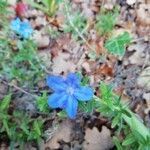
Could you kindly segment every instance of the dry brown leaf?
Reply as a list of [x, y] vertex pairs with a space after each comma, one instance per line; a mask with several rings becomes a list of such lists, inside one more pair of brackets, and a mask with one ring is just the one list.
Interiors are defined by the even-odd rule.
[[114, 91], [116, 94], [120, 96], [121, 94], [121, 101], [125, 103], [129, 102], [130, 100], [130, 98], [126, 93], [123, 86], [118, 86]]
[[50, 42], [49, 36], [47, 35], [42, 35], [42, 32], [41, 34], [42, 31], [35, 31], [33, 36], [33, 40], [35, 40], [35, 42], [36, 42], [38, 47], [40, 48], [44, 48], [48, 47], [48, 46]]
[[145, 99], [147, 106], [147, 107], [144, 112], [146, 112], [144, 113], [148, 115], [150, 111], [150, 93], [144, 93], [143, 96], [144, 100]]
[[138, 78], [137, 81], [138, 86], [142, 87], [148, 90], [150, 90], [150, 67], [148, 67], [144, 69]]
[[58, 129], [50, 141], [48, 141], [45, 145], [45, 147], [47, 147], [51, 149], [58, 149], [60, 146], [61, 145], [57, 142], [62, 141], [63, 141], [67, 143], [68, 142], [70, 142], [71, 138], [72, 129], [73, 125], [70, 121], [67, 120], [65, 121], [60, 124]]
[[100, 38], [102, 39], [98, 39], [90, 40], [89, 43], [91, 46], [92, 47], [94, 48], [97, 55], [98, 56], [101, 54], [105, 54], [106, 53], [106, 49], [104, 47], [104, 39]]
[[138, 8], [136, 12], [137, 14], [137, 22], [141, 25], [145, 26], [150, 25], [150, 11], [149, 7], [150, 9], [150, 4], [142, 4], [139, 6], [139, 10]]
[[104, 150], [112, 148], [113, 146], [111, 135], [110, 131], [107, 127], [103, 126], [102, 129], [102, 130], [100, 133], [96, 127], [95, 127], [92, 129], [87, 128], [85, 132], [85, 136], [84, 149], [87, 150]]
[[147, 49], [147, 44], [141, 43], [137, 43], [133, 44], [128, 47], [128, 51], [135, 51], [129, 58], [130, 65], [131, 64], [143, 65], [143, 64], [145, 61], [145, 57], [150, 57], [150, 56], [145, 53], [146, 47]]
[[52, 62], [51, 61], [51, 55], [50, 51], [46, 50], [40, 50], [42, 51], [38, 51], [38, 55], [40, 59], [40, 61], [41, 59], [43, 63], [44, 61], [44, 65], [48, 68], [50, 67]]
[[113, 75], [113, 68], [112, 67], [107, 65], [108, 64], [105, 64], [101, 65], [97, 70], [96, 68], [95, 74], [99, 74], [112, 77]]
[[69, 72], [75, 72], [76, 66], [70, 59], [69, 61], [69, 57], [70, 57], [69, 53], [65, 53], [61, 52], [58, 54], [59, 55], [53, 58], [52, 73], [55, 74], [59, 74], [63, 72], [65, 74]]
[[149, 93], [145, 93], [143, 94], [143, 98], [146, 100], [147, 106], [149, 109], [150, 111], [150, 91]]

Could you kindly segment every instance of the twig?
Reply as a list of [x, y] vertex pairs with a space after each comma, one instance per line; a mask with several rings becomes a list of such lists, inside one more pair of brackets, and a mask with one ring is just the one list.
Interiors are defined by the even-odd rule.
[[[131, 42], [131, 43], [140, 41], [145, 39], [146, 37], [140, 37], [142, 38], [133, 39]], [[150, 35], [148, 35], [147, 38], [149, 39], [150, 37]]]
[[[26, 91], [20, 87], [19, 87], [16, 85], [12, 83], [9, 83], [0, 78], [0, 81], [6, 85], [7, 85], [16, 89], [16, 90], [20, 91], [25, 94], [29, 95], [35, 98], [39, 97], [36, 95], [34, 95]], [[1, 76], [0, 75], [0, 77], [1, 77]]]
[[47, 69], [44, 65], [41, 64], [40, 59], [37, 55], [36, 57], [36, 61], [37, 60], [42, 70], [44, 70], [47, 74], [51, 74], [52, 73], [48, 70]]
[[64, 6], [65, 6], [67, 17], [70, 24], [74, 29], [78, 35], [85, 43], [89, 48], [90, 49], [94, 51], [96, 50], [92, 48], [82, 34], [81, 32], [80, 34], [80, 30], [79, 32], [78, 28], [75, 27], [74, 23], [73, 23], [71, 18], [70, 17], [68, 8], [66, 3], [68, 2], [65, 2]]

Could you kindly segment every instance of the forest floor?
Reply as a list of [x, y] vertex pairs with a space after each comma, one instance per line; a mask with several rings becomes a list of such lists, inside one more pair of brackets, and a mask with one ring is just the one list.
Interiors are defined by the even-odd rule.
[[[46, 73], [56, 75], [66, 75], [70, 72], [79, 72], [88, 77], [90, 86], [95, 89], [95, 95], [99, 97], [99, 85], [101, 81], [114, 86], [114, 93], [120, 96], [123, 103], [127, 103], [131, 110], [137, 114], [144, 122], [147, 127], [150, 128], [150, 41], [150, 3], [146, 0], [92, 0], [72, 0], [68, 7], [68, 17], [64, 11], [64, 6], [63, 2], [59, 4], [59, 7], [53, 16], [48, 16], [42, 11], [28, 4], [28, 8], [21, 18], [29, 21], [34, 31], [32, 38], [37, 44], [37, 50], [38, 57], [42, 60], [46, 67]], [[40, 150], [44, 149], [81, 150], [103, 150], [116, 149], [112, 141], [115, 129], [111, 127], [111, 121], [105, 117], [101, 116], [101, 113], [94, 111], [93, 113], [85, 114], [79, 112], [75, 120], [65, 119], [60, 118], [57, 114], [60, 110], [51, 110], [51, 114], [44, 123], [44, 127], [46, 138], [41, 141], [39, 145]], [[38, 94], [48, 88], [45, 85], [45, 80], [40, 80], [37, 85], [38, 86], [31, 89], [20, 84], [18, 87], [22, 87], [27, 93], [23, 92], [16, 88], [13, 84], [17, 84], [15, 80], [10, 84], [4, 80], [0, 83], [0, 100], [5, 96], [10, 88], [13, 95], [13, 107], [23, 110], [33, 116], [37, 116], [34, 97], [30, 96], [29, 93]], [[118, 52], [109, 52], [105, 45], [107, 40], [111, 37], [119, 35], [128, 32], [132, 38], [129, 44], [125, 48], [123, 55]], [[98, 18], [98, 14], [103, 15], [103, 10], [114, 14], [115, 9], [120, 10], [116, 17], [116, 22], [111, 31], [102, 33], [99, 31]], [[0, 136], [0, 150], [7, 149], [9, 146], [9, 140], [4, 136]], [[15, 0], [8, 0], [9, 6], [12, 10], [17, 3]], [[33, 143], [25, 145], [24, 149], [36, 149]], [[17, 16], [14, 8], [14, 11], [9, 18], [13, 19]], [[107, 19], [107, 25], [112, 23], [114, 21]], [[80, 21], [86, 19], [86, 24]], [[84, 18], [80, 17], [81, 13]], [[76, 19], [76, 22], [71, 20]], [[18, 145], [16, 143], [16, 150]]]

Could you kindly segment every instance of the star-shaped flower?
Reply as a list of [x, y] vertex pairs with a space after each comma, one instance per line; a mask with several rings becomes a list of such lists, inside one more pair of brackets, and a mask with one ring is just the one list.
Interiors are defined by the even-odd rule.
[[26, 38], [30, 38], [28, 37], [32, 34], [33, 30], [31, 26], [28, 21], [22, 21], [18, 18], [16, 18], [16, 19], [11, 21], [11, 26], [10, 24], [11, 29], [21, 36], [21, 37]]
[[86, 86], [82, 86], [80, 85], [81, 79], [76, 74], [72, 73], [71, 73], [67, 75], [67, 77], [58, 76], [54, 76], [52, 75], [47, 77], [47, 84], [54, 92], [53, 94], [49, 96], [48, 101], [48, 105], [53, 108], [60, 108], [65, 109], [69, 117], [73, 119], [76, 115], [77, 113], [78, 101], [88, 101], [92, 99], [94, 93], [93, 92], [92, 88]]

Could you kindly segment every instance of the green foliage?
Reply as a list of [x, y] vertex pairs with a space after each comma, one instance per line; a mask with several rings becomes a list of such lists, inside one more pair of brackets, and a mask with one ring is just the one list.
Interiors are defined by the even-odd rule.
[[[10, 12], [11, 11], [7, 9], [8, 3], [7, 5], [7, 0], [0, 0], [0, 29], [3, 28], [7, 28], [9, 26], [6, 26], [8, 22], [8, 17], [7, 16]], [[1, 34], [1, 30], [0, 30], [0, 34]]]
[[3, 111], [6, 112], [8, 110], [11, 98], [11, 95], [9, 95], [5, 96], [5, 98], [1, 101], [0, 102], [0, 111], [3, 112]]
[[49, 28], [48, 26], [47, 32], [52, 39], [55, 39], [59, 37], [60, 35], [60, 34], [57, 29], [58, 28], [53, 28], [50, 26]]
[[76, 40], [80, 40], [80, 39], [82, 36], [87, 34], [87, 21], [83, 14], [78, 10], [74, 11], [73, 10], [70, 4], [71, 3], [67, 3], [69, 2], [67, 1], [64, 2], [65, 8], [65, 17], [66, 15], [65, 24], [63, 26], [63, 31], [66, 33], [71, 33], [72, 37]]
[[96, 28], [99, 33], [100, 34], [102, 35], [110, 33], [113, 29], [117, 21], [118, 12], [118, 8], [116, 7], [112, 12], [108, 11], [104, 11], [100, 12], [101, 13], [97, 16], [96, 21]]
[[1, 0], [0, 3], [0, 15], [2, 15], [6, 13], [7, 3], [7, 1], [5, 0]]
[[33, 41], [31, 40], [18, 41], [14, 41], [14, 43], [4, 39], [0, 39], [0, 46], [2, 53], [0, 53], [1, 64], [0, 65], [0, 73], [4, 76], [9, 80], [15, 79], [22, 85], [27, 86], [31, 86], [31, 87], [41, 79], [43, 75], [43, 71], [41, 68], [39, 60], [37, 58], [36, 50], [37, 48]]
[[60, 119], [64, 119], [67, 118], [67, 114], [65, 110], [63, 110], [57, 113], [57, 114]]
[[56, 12], [59, 7], [59, 3], [63, 1], [61, 0], [44, 0], [40, 1], [42, 2], [42, 5], [37, 3], [32, 0], [27, 0], [30, 5], [38, 9], [39, 9], [45, 13], [49, 16], [51, 16], [55, 15]]
[[93, 100], [91, 100], [87, 102], [83, 102], [79, 101], [79, 109], [85, 113], [87, 113], [92, 114], [96, 106], [96, 102]]
[[37, 101], [37, 105], [38, 109], [42, 112], [49, 112], [48, 104], [47, 101], [48, 97], [46, 92], [44, 92], [42, 96], [38, 97]]
[[23, 146], [24, 143], [28, 141], [34, 141], [39, 142], [42, 136], [43, 121], [42, 118], [30, 118], [29, 115], [28, 115], [21, 111], [15, 110], [14, 110], [10, 112], [9, 109], [10, 109], [11, 95], [7, 95], [3, 100], [0, 100], [0, 133], [2, 134], [6, 134], [10, 140], [11, 142], [11, 146], [13, 145], [12, 143], [16, 143], [16, 142], [21, 146]]
[[96, 100], [97, 106], [97, 110], [103, 115], [107, 117], [112, 120], [112, 128], [116, 127], [120, 134], [120, 131], [124, 132], [124, 133], [126, 137], [124, 140], [120, 141], [119, 141], [117, 137], [114, 137], [114, 142], [119, 150], [124, 149], [135, 149], [141, 150], [145, 149], [146, 150], [149, 146], [150, 148], [150, 131], [137, 117], [133, 112], [128, 109], [127, 105], [122, 103], [121, 101], [121, 97], [118, 97], [115, 93], [114, 95], [113, 89], [112, 87], [107, 85], [103, 83], [101, 83], [100, 88], [101, 94], [101, 98], [97, 98]]
[[115, 55], [123, 56], [125, 53], [125, 47], [131, 42], [131, 38], [128, 32], [124, 32], [124, 33], [116, 37], [114, 37], [110, 39], [107, 40], [105, 44], [105, 47], [108, 51], [109, 52]]

